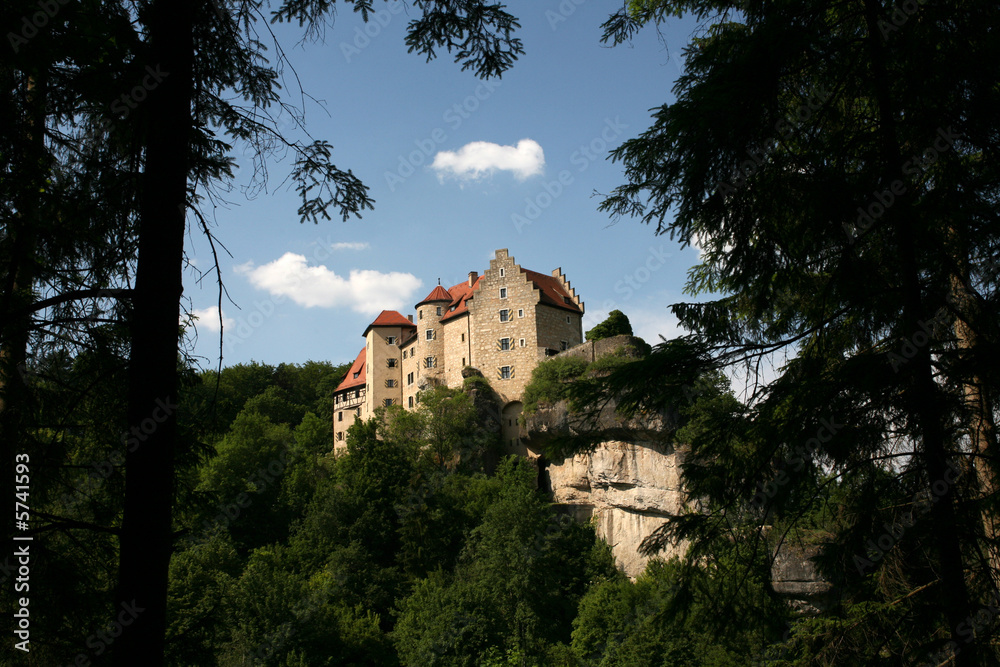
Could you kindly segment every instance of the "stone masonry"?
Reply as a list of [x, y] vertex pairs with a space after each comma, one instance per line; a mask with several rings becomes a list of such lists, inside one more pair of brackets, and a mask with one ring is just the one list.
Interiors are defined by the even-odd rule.
[[435, 386], [460, 387], [463, 367], [479, 368], [502, 401], [503, 440], [513, 452], [521, 448], [517, 423], [523, 390], [537, 364], [547, 357], [583, 343], [582, 319], [585, 307], [560, 268], [546, 275], [521, 268], [505, 249], [499, 249], [482, 275], [470, 271], [468, 279], [447, 289], [439, 285], [415, 306], [416, 314], [405, 317], [396, 311], [383, 311], [364, 331], [365, 345], [334, 395], [334, 450], [339, 453], [346, 449], [346, 430], [357, 418], [367, 419], [381, 406], [400, 405], [409, 410], [417, 406], [420, 391]]

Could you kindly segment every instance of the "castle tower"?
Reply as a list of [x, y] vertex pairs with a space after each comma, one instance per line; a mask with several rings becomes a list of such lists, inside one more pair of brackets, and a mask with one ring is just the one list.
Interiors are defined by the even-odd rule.
[[369, 418], [377, 407], [402, 404], [402, 370], [400, 346], [405, 337], [409, 336], [415, 325], [397, 311], [384, 311], [367, 327], [364, 333], [366, 341], [366, 393], [362, 417]]
[[441, 320], [447, 313], [448, 306], [453, 300], [452, 295], [444, 288], [439, 285], [420, 302], [416, 306], [417, 311], [416, 326], [417, 340], [412, 348], [418, 356], [418, 384], [421, 389], [444, 384], [446, 366], [444, 350], [445, 340], [444, 330]]

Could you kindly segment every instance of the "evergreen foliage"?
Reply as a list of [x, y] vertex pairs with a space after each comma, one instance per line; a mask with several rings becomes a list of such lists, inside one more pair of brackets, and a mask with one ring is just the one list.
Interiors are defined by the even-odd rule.
[[[1000, 121], [992, 111], [1000, 92], [981, 64], [998, 52], [989, 26], [1000, 19], [996, 6], [964, 2], [945, 6], [867, 0], [836, 5], [820, 2], [762, 3], [634, 0], [608, 20], [604, 39], [615, 44], [635, 38], [639, 29], [691, 12], [704, 26], [685, 50], [685, 71], [676, 88], [676, 102], [656, 108], [650, 128], [612, 153], [625, 166], [626, 180], [600, 206], [614, 216], [633, 216], [702, 249], [702, 262], [690, 271], [687, 292], [712, 298], [672, 306], [689, 336], [660, 345], [646, 362], [627, 365], [590, 388], [594, 401], [614, 400], [627, 413], [669, 404], [691, 407], [684, 477], [707, 511], [673, 520], [667, 532], [693, 540], [696, 558], [736, 526], [768, 550], [765, 526], [778, 525], [784, 535], [810, 535], [824, 546], [816, 562], [840, 594], [836, 606], [820, 618], [796, 623], [787, 652], [799, 664], [998, 664], [992, 626], [968, 621], [997, 598], [996, 412], [997, 210], [1000, 175], [990, 160]], [[733, 368], [749, 379], [744, 403], [697, 388], [698, 377]], [[773, 374], [758, 372], [779, 354], [786, 356]]]
[[606, 319], [594, 327], [590, 330], [586, 332], [586, 340], [591, 341], [595, 341], [619, 335], [633, 335], [632, 327], [626, 315], [619, 310], [612, 310]]

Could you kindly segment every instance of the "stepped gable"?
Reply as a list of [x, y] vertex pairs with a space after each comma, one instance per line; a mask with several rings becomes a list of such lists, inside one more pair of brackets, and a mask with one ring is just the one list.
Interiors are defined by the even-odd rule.
[[469, 286], [468, 282], [462, 282], [448, 289], [453, 298], [448, 307], [448, 312], [441, 319], [442, 322], [448, 321], [449, 319], [463, 315], [468, 313], [467, 302], [479, 287], [482, 277], [477, 277], [472, 286]]
[[[365, 367], [367, 347], [363, 347], [348, 372], [345, 378], [335, 390], [335, 393], [343, 390], [365, 385], [366, 381], [366, 376]], [[355, 379], [355, 373], [359, 376]]]
[[369, 330], [374, 327], [385, 326], [393, 326], [408, 327], [416, 330], [416, 325], [397, 311], [387, 310], [383, 310], [379, 315], [364, 331], [363, 336], [366, 337]]
[[582, 313], [583, 311], [576, 296], [566, 290], [564, 283], [554, 276], [550, 276], [526, 269], [521, 270], [527, 277], [539, 290], [541, 294], [540, 302], [544, 304], [561, 308], [577, 313]]
[[438, 285], [434, 289], [429, 295], [415, 305], [418, 307], [426, 303], [444, 301], [451, 303], [453, 301], [453, 297], [449, 291]]

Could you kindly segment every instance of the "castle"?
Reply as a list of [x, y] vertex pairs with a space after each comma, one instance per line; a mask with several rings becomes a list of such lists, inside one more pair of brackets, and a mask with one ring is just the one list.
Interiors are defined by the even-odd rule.
[[346, 451], [346, 430], [358, 419], [369, 419], [378, 407], [400, 404], [409, 410], [417, 406], [419, 390], [436, 386], [461, 387], [464, 367], [479, 368], [502, 401], [502, 438], [515, 452], [520, 448], [517, 419], [521, 411], [521, 396], [534, 368], [545, 358], [583, 342], [582, 318], [585, 306], [559, 268], [548, 275], [521, 268], [505, 249], [498, 249], [485, 273], [469, 272], [468, 280], [446, 289], [439, 284], [415, 307], [417, 315], [404, 316], [396, 311], [382, 311], [364, 331], [365, 343], [343, 381], [335, 390], [333, 424], [335, 453]]

